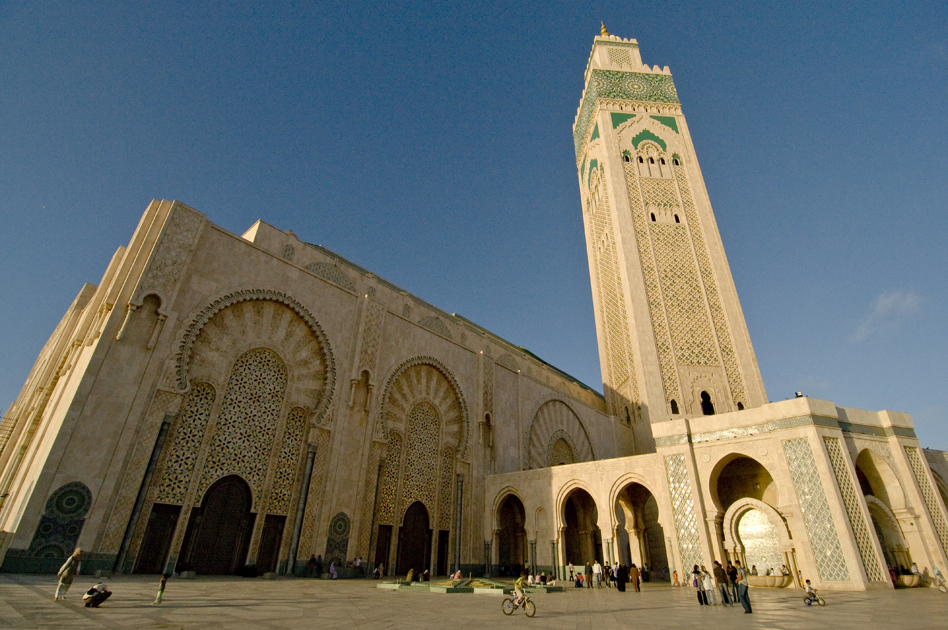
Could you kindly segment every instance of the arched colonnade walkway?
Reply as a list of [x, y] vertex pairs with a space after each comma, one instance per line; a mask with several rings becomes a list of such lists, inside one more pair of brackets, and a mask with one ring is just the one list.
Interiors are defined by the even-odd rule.
[[912, 451], [883, 438], [873, 440], [813, 426], [741, 440], [688, 439], [659, 441], [658, 453], [544, 468], [488, 477], [485, 500], [485, 555], [489, 574], [512, 574], [525, 567], [564, 578], [568, 562], [581, 571], [587, 561], [648, 565], [653, 580], [668, 579], [675, 571], [683, 581], [695, 563], [711, 569], [713, 561], [739, 561], [763, 575], [787, 573], [789, 584], [804, 578], [829, 590], [860, 590], [892, 587], [890, 568], [943, 566], [945, 555], [932, 515], [924, 510], [933, 499], [924, 496], [911, 463]]

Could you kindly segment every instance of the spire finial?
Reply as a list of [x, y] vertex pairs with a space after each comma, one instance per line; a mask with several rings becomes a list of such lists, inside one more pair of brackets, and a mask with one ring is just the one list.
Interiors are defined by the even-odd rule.
[[601, 22], [601, 35], [604, 36], [610, 36], [610, 34], [604, 25], [604, 22]]

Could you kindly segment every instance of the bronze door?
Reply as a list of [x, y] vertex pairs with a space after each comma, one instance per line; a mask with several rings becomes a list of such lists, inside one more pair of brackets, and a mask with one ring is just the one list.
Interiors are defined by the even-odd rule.
[[216, 481], [207, 491], [201, 508], [193, 513], [186, 538], [193, 538], [186, 560], [187, 564], [201, 575], [222, 575], [233, 574], [242, 566], [246, 556], [255, 516], [251, 513], [251, 491], [240, 476], [232, 475]]

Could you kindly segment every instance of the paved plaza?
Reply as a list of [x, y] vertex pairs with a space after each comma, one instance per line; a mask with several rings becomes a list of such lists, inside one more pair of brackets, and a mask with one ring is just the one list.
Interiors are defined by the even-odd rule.
[[52, 602], [55, 580], [50, 576], [0, 574], [0, 628], [179, 629], [279, 629], [302, 628], [394, 629], [536, 628], [609, 630], [617, 628], [681, 629], [694, 627], [721, 628], [801, 629], [946, 628], [948, 597], [930, 588], [879, 592], [825, 592], [826, 607], [804, 607], [800, 590], [752, 590], [754, 615], [745, 615], [739, 607], [699, 607], [692, 589], [646, 585], [642, 593], [579, 589], [533, 596], [538, 612], [532, 620], [519, 613], [507, 618], [500, 611], [501, 596], [378, 591], [374, 580], [269, 580], [216, 577], [169, 581], [163, 605], [152, 606], [158, 580], [130, 575], [107, 582], [115, 595], [99, 609], [83, 608], [80, 597], [94, 583], [92, 578], [80, 576], [73, 585], [65, 602]]

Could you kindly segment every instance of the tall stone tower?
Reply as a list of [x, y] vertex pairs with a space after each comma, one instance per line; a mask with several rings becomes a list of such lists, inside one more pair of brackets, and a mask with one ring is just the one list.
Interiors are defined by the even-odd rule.
[[634, 427], [636, 453], [655, 450], [650, 424], [680, 417], [734, 411], [767, 403], [765, 390], [695, 152], [669, 69], [643, 65], [637, 42], [610, 35], [603, 26], [602, 36], [595, 38], [585, 77], [585, 88], [574, 126], [574, 140], [605, 394], [609, 412]]

